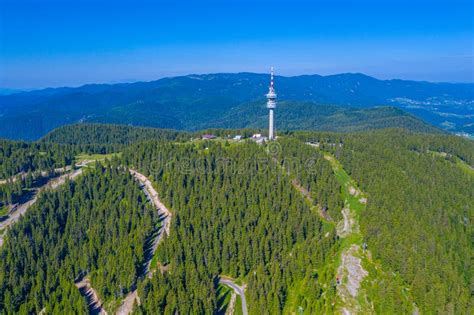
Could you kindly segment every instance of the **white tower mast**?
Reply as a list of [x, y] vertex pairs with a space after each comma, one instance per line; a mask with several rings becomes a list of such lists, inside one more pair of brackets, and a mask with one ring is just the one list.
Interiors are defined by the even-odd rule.
[[269, 110], [269, 140], [273, 140], [275, 139], [274, 130], [274, 110], [276, 107], [276, 100], [277, 96], [274, 89], [274, 71], [272, 66], [271, 71], [271, 81], [268, 94], [266, 95], [267, 99], [267, 107]]

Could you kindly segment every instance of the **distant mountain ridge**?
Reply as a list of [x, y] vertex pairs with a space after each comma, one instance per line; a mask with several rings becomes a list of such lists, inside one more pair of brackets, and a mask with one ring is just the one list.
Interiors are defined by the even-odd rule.
[[[218, 122], [220, 127], [248, 127], [244, 125], [224, 124], [227, 116], [241, 106], [245, 109], [251, 101], [257, 106], [256, 111], [264, 107], [264, 95], [267, 91], [269, 74], [242, 73], [229, 74], [214, 74], [192, 75], [160, 79], [148, 82], [109, 84], [92, 84], [74, 88], [52, 88], [0, 96], [0, 137], [16, 139], [37, 139], [56, 127], [71, 123], [90, 122], [112, 123], [186, 130], [193, 130], [216, 127], [213, 123]], [[383, 105], [395, 106], [413, 113], [420, 118], [447, 130], [468, 132], [474, 125], [474, 84], [434, 83], [398, 80], [380, 80], [361, 74], [346, 73], [332, 76], [306, 75], [291, 77], [277, 76], [275, 81], [279, 101], [294, 101], [317, 104], [325, 104], [366, 108]], [[308, 123], [315, 117], [299, 117], [303, 125], [311, 130], [319, 128]], [[285, 117], [280, 117], [279, 126], [285, 126]]]

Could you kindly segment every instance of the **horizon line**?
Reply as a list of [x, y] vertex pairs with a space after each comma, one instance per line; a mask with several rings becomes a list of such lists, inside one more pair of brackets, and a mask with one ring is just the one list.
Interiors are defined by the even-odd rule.
[[[140, 83], [149, 83], [165, 79], [169, 79], [195, 76], [218, 75], [235, 75], [242, 74], [265, 75], [270, 75], [270, 72], [266, 73], [262, 72], [240, 71], [238, 72], [213, 72], [193, 73], [177, 75], [170, 75], [158, 76], [154, 79], [125, 79], [121, 80], [121, 79], [98, 82], [83, 83], [75, 85], [62, 85], [31, 88], [13, 88], [6, 86], [0, 86], [0, 95], [8, 95], [38, 91], [52, 89], [72, 88], [71, 89], [95, 85], [124, 85]], [[291, 75], [279, 75], [276, 70], [275, 77], [292, 78], [296, 77], [311, 76], [327, 77], [345, 75], [360, 75], [380, 81], [406, 81], [437, 84], [463, 84], [470, 85], [474, 84], [474, 81], [431, 81], [425, 80], [403, 79], [397, 78], [381, 79], [377, 77], [360, 72], [342, 72], [330, 74], [306, 73]], [[2, 91], [3, 90], [10, 93], [3, 94]]]

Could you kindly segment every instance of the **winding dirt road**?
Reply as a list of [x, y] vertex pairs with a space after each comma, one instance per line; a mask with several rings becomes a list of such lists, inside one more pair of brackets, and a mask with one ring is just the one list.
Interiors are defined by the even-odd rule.
[[[13, 183], [17, 180], [20, 175], [21, 179], [25, 179], [27, 177], [27, 173], [22, 171], [22, 172], [16, 174], [6, 179], [0, 179], [0, 184], [5, 184], [9, 182]], [[69, 171], [73, 168], [69, 165], [61, 168], [57, 168], [52, 171], [57, 174], [61, 174], [65, 172]], [[44, 177], [48, 176], [49, 172], [47, 171], [35, 171], [31, 173], [33, 174], [31, 175], [36, 176], [40, 175], [40, 176]]]
[[[164, 232], [168, 236], [170, 232], [170, 228], [172, 215], [171, 211], [163, 204], [159, 198], [157, 191], [153, 187], [151, 181], [144, 175], [134, 170], [130, 169], [130, 173], [143, 185], [143, 190], [146, 195], [148, 199], [154, 206], [157, 210], [160, 218], [163, 218], [162, 227], [159, 232], [153, 243], [152, 256], [154, 255], [158, 246], [163, 240]], [[149, 259], [146, 264], [145, 272], [151, 277], [150, 265], [151, 263], [151, 259]]]
[[78, 168], [71, 172], [50, 180], [44, 185], [40, 187], [34, 189], [32, 194], [32, 198], [26, 202], [17, 206], [9, 215], [4, 221], [0, 222], [0, 230], [4, 230], [2, 234], [0, 234], [0, 248], [3, 244], [4, 240], [3, 240], [6, 233], [6, 228], [7, 228], [19, 220], [26, 212], [37, 200], [37, 198], [40, 192], [45, 191], [49, 189], [55, 189], [66, 182], [67, 179], [74, 180], [77, 176], [81, 175], [83, 171], [83, 167], [91, 161], [86, 161], [77, 165]]
[[[164, 234], [169, 235], [171, 223], [172, 213], [160, 200], [157, 192], [154, 188], [150, 180], [144, 175], [130, 168], [129, 171], [139, 182], [143, 187], [144, 192], [148, 199], [154, 206], [157, 210], [161, 219], [163, 217], [162, 226], [157, 236], [153, 242], [151, 258], [146, 262], [145, 272], [150, 278], [152, 275], [154, 270], [150, 270], [150, 266], [152, 258], [158, 246], [164, 239]], [[139, 298], [136, 289], [126, 296], [116, 313], [118, 315], [126, 315], [132, 312], [135, 301], [136, 299], [139, 304]]]

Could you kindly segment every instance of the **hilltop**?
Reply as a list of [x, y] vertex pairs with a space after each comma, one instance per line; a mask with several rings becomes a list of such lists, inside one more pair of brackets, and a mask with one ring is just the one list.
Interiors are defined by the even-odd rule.
[[[52, 88], [0, 96], [0, 137], [15, 139], [37, 139], [53, 129], [66, 124], [85, 122], [113, 123], [185, 130], [195, 130], [216, 127], [250, 127], [238, 118], [236, 122], [226, 123], [233, 113], [244, 110], [257, 113], [264, 108], [264, 94], [268, 88], [268, 74], [239, 73], [234, 74], [215, 74], [195, 75], [167, 78], [149, 82], [113, 84], [94, 84], [73, 88]], [[295, 107], [306, 107], [303, 111], [287, 118], [277, 107], [277, 129], [291, 129], [304, 124], [306, 129], [336, 130], [342, 131], [374, 128], [368, 120], [364, 128], [340, 128], [338, 117], [332, 117], [331, 124], [315, 124], [315, 114], [324, 115], [326, 105], [330, 111], [336, 111], [334, 105], [341, 106], [340, 111], [354, 119], [359, 112], [353, 108], [371, 108], [377, 106], [394, 106], [413, 113], [419, 118], [447, 130], [470, 132], [472, 127], [472, 105], [474, 101], [474, 84], [433, 83], [398, 80], [380, 80], [361, 74], [341, 74], [329, 76], [309, 75], [290, 77], [276, 76], [276, 86], [279, 102], [295, 103]], [[386, 127], [398, 127], [400, 112], [391, 111], [395, 118]], [[388, 113], [384, 108], [382, 116]], [[369, 116], [377, 112], [376, 108]], [[24, 128], [17, 128], [20, 123]]]
[[471, 314], [470, 285], [474, 276], [468, 264], [472, 255], [473, 182], [474, 145], [472, 141], [440, 133], [417, 133], [399, 129], [386, 129], [347, 133], [298, 131], [283, 134], [274, 142], [257, 144], [249, 139], [232, 139], [233, 134], [248, 134], [252, 130], [216, 130], [217, 139], [205, 140], [194, 137], [209, 131], [187, 132], [115, 125], [79, 124], [58, 129], [39, 142], [1, 141], [0, 208], [4, 227], [0, 236], [0, 292], [0, 308], [8, 313], [81, 313], [132, 309], [134, 300], [141, 301], [133, 310], [145, 314], [168, 313], [222, 313], [232, 308], [237, 312], [284, 314], [302, 312], [311, 314], [358, 313], [424, 313]]

